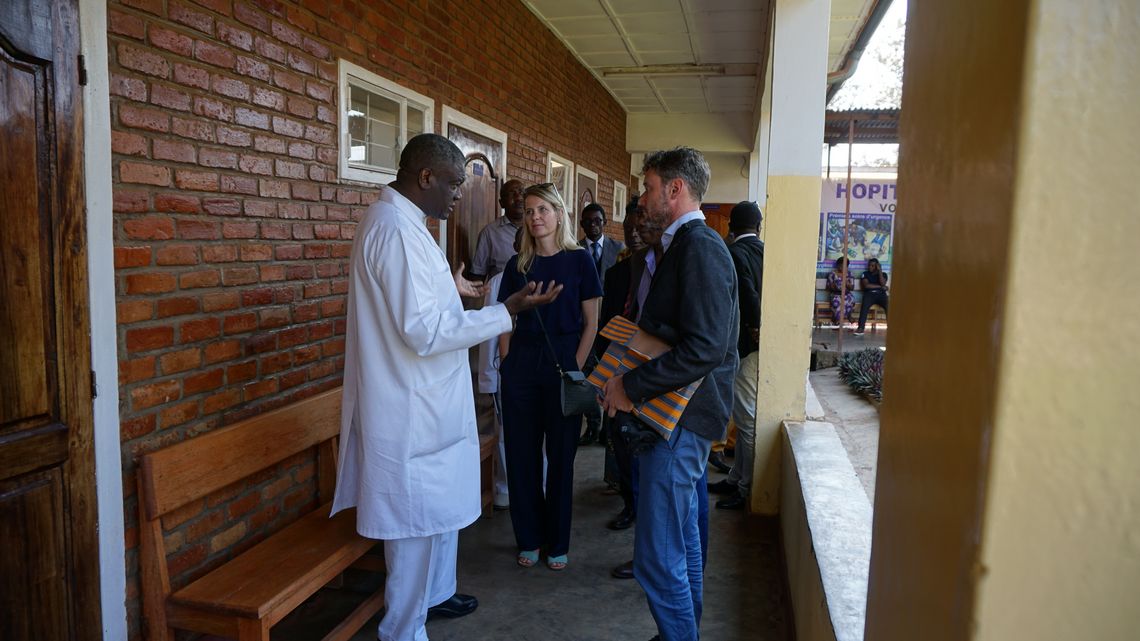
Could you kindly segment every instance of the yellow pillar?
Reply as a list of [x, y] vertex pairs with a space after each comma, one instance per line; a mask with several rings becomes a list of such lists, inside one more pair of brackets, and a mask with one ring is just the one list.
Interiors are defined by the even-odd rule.
[[771, 100], [767, 150], [760, 150], [768, 156], [767, 205], [764, 213], [765, 263], [761, 320], [755, 463], [750, 507], [754, 513], [775, 514], [779, 511], [780, 425], [783, 420], [803, 420], [805, 405], [805, 378], [810, 362], [811, 324], [821, 185], [820, 153], [824, 121], [828, 34], [831, 0], [778, 0], [775, 4], [772, 51]]
[[1140, 581], [1140, 397], [1135, 388], [1140, 359], [1140, 300], [1131, 287], [1140, 228], [1135, 171], [1140, 165], [1140, 135], [1135, 126], [1140, 96], [1135, 66], [1140, 57], [1140, 6], [1133, 0], [1026, 0], [1007, 2], [968, 0], [957, 2], [911, 2], [908, 17], [895, 273], [885, 377], [866, 634], [877, 641], [1135, 640], [1140, 623], [1134, 592]]

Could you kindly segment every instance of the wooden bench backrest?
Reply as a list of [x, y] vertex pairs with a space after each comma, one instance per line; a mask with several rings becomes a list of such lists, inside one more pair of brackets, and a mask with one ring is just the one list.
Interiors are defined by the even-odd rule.
[[[142, 456], [139, 470], [140, 500], [147, 519], [153, 520], [192, 501], [212, 493], [296, 454], [337, 437], [340, 429], [341, 388], [337, 388], [278, 409], [270, 411]], [[330, 481], [327, 470], [322, 470], [320, 482], [324, 485]]]

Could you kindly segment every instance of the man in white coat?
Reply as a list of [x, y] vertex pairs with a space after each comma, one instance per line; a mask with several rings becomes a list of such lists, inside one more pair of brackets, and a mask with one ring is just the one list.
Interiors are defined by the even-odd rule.
[[512, 317], [521, 311], [552, 301], [562, 289], [555, 284], [525, 288], [502, 304], [464, 311], [460, 296], [481, 296], [481, 287], [462, 278], [462, 264], [452, 273], [443, 252], [425, 226], [426, 215], [443, 221], [452, 213], [465, 177], [463, 154], [448, 139], [430, 133], [411, 138], [402, 153], [396, 181], [384, 188], [358, 224], [351, 257], [339, 467], [333, 512], [356, 506], [359, 534], [384, 541], [387, 572], [385, 595], [386, 612], [379, 626], [379, 641], [427, 641], [425, 622], [429, 616], [463, 616], [478, 607], [474, 597], [457, 594], [455, 572], [458, 531], [480, 516], [479, 447], [467, 348], [512, 329]]

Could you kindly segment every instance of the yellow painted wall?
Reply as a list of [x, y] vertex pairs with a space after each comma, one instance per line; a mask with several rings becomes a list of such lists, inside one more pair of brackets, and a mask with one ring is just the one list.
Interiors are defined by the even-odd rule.
[[779, 511], [780, 481], [780, 425], [783, 420], [803, 420], [805, 407], [805, 377], [810, 361], [811, 326], [818, 233], [821, 178], [811, 176], [768, 176], [768, 196], [764, 224], [765, 228], [764, 293], [761, 305], [763, 327], [760, 338], [756, 448], [751, 508], [755, 513], [774, 514]]
[[1059, 0], [911, 2], [909, 6], [895, 263], [900, 278], [894, 285], [884, 387], [866, 636], [876, 641], [1137, 639], [1140, 622], [1135, 593], [1140, 580], [1140, 396], [1132, 387], [1140, 368], [1140, 300], [1131, 289], [1135, 239], [1140, 237], [1135, 168], [1140, 166], [1136, 61], [1140, 59], [1140, 7], [1132, 0], [1065, 2]]
[[[1031, 10], [1018, 155], [1006, 313], [1001, 328], [1000, 371], [992, 463], [984, 522], [975, 638], [987, 641], [1016, 639], [1126, 641], [1140, 638], [1140, 454], [1140, 298], [1129, 275], [1135, 270], [1140, 229], [1135, 171], [1140, 165], [1140, 83], [1140, 3], [1125, 0], [1076, 2], [1039, 0]], [[1048, 292], [1052, 305], [1042, 307], [1042, 292]]]
[[751, 153], [754, 140], [751, 135], [753, 126], [751, 113], [743, 112], [728, 113], [631, 113], [627, 115], [626, 128], [626, 149], [632, 152], [643, 152], [699, 143], [701, 150], [706, 153]]

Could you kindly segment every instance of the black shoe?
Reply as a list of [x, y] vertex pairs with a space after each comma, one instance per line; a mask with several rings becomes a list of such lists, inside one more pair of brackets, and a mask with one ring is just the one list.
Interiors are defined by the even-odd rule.
[[732, 494], [737, 492], [737, 485], [728, 481], [726, 478], [717, 482], [708, 484], [708, 492], [716, 494]]
[[743, 509], [747, 502], [747, 497], [744, 496], [737, 492], [723, 499], [719, 500], [714, 504], [717, 509], [732, 510], [736, 510]]
[[458, 618], [472, 613], [478, 606], [478, 601], [474, 596], [455, 593], [447, 600], [428, 609], [427, 618], [429, 620], [440, 617], [449, 618]]
[[619, 579], [630, 579], [634, 578], [633, 566], [633, 562], [632, 560], [615, 567], [611, 571], [611, 577]]
[[624, 530], [629, 528], [634, 524], [636, 517], [630, 510], [623, 509], [618, 516], [607, 524], [607, 528], [613, 530]]
[[711, 452], [708, 458], [708, 464], [723, 473], [729, 473], [731, 470], [731, 466], [725, 461], [723, 453], [719, 452]]
[[595, 431], [588, 429], [580, 438], [578, 442], [578, 446], [586, 446], [591, 444], [595, 442], [597, 436]]

